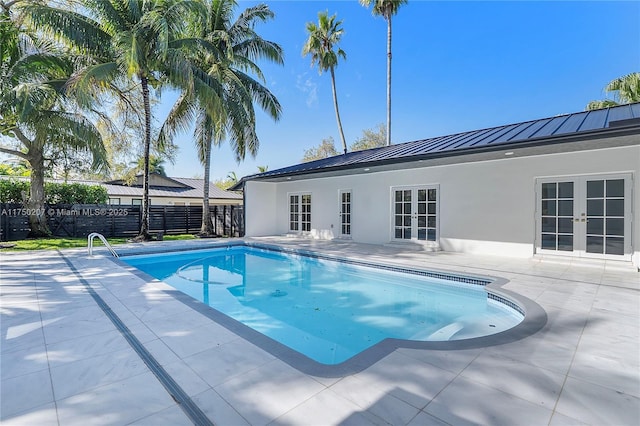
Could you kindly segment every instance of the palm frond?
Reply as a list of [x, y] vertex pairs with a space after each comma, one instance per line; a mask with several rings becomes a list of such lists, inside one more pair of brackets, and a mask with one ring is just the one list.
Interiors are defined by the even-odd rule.
[[187, 96], [183, 93], [173, 106], [164, 122], [160, 128], [157, 142], [158, 148], [163, 149], [178, 134], [188, 131], [191, 127], [196, 115], [196, 104], [192, 101], [191, 97]]
[[100, 57], [108, 57], [111, 37], [97, 22], [81, 14], [36, 3], [30, 3], [22, 8], [28, 15], [30, 24], [37, 28], [54, 39], [77, 49], [81, 52], [91, 54]]

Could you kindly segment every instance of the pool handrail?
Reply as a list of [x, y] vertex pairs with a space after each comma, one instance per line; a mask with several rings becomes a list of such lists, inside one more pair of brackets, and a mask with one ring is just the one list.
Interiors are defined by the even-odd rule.
[[95, 237], [98, 237], [109, 251], [114, 257], [119, 258], [119, 256], [103, 235], [99, 233], [95, 232], [92, 233], [87, 236], [88, 240], [88, 250], [89, 256], [93, 256], [93, 241]]

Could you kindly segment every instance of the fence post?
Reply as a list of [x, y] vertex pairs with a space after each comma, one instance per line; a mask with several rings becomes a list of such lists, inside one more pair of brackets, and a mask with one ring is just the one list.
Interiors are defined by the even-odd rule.
[[166, 219], [167, 213], [167, 206], [163, 206], [163, 229], [165, 236], [167, 233]]
[[[1, 234], [0, 237], [0, 241], [8, 241], [7, 236], [8, 229], [7, 224], [8, 219], [9, 215], [8, 214], [6, 215], [1, 215], [0, 218], [0, 230]], [[5, 204], [0, 204], [0, 209], [4, 210], [5, 208]]]
[[217, 205], [214, 205], [213, 210], [213, 214], [212, 221], [214, 229], [214, 234], [218, 235], [217, 228], [218, 230], [217, 223]]
[[232, 204], [230, 207], [230, 237], [235, 237], [233, 228], [234, 222], [234, 207]]
[[225, 204], [223, 207], [223, 235], [226, 236], [227, 236], [227, 207]]
[[189, 206], [185, 205], [184, 207], [185, 209], [186, 227], [186, 233], [188, 234], [190, 233], [189, 229], [190, 219], [190, 211]]

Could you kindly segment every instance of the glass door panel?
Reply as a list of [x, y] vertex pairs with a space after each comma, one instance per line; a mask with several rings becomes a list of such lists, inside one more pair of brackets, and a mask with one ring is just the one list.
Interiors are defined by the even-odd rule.
[[394, 235], [396, 239], [411, 239], [412, 213], [412, 190], [396, 190], [395, 192], [394, 227]]
[[574, 182], [551, 182], [542, 184], [541, 193], [541, 248], [546, 250], [567, 251], [573, 251], [574, 243], [573, 215], [574, 209]]
[[340, 191], [340, 213], [341, 227], [340, 231], [342, 236], [351, 236], [351, 191]]
[[417, 192], [417, 240], [427, 240], [427, 189], [418, 189]]
[[587, 180], [587, 204], [586, 249], [587, 253], [619, 255], [624, 255], [624, 207], [625, 200], [624, 179], [604, 179], [600, 180]]
[[299, 231], [299, 201], [300, 195], [290, 195], [290, 200], [289, 211], [290, 215], [289, 222], [289, 231]]

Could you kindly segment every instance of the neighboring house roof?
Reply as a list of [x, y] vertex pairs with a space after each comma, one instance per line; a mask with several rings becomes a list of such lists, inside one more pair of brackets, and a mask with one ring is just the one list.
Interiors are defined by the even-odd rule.
[[[153, 181], [150, 182], [149, 193], [150, 197], [170, 197], [193, 198], [203, 198], [204, 180], [192, 178], [164, 177], [155, 174]], [[113, 181], [101, 183], [107, 190], [110, 196], [142, 196], [142, 183], [141, 176], [137, 176], [137, 180], [130, 186], [125, 185], [123, 181]], [[209, 199], [242, 199], [242, 195], [235, 192], [227, 191], [221, 189], [210, 182], [209, 187]]]
[[240, 189], [246, 180], [283, 180], [287, 177], [346, 170], [419, 161], [424, 161], [469, 154], [533, 147], [608, 137], [640, 134], [640, 103], [636, 103], [597, 110], [586, 111], [478, 130], [471, 131], [366, 150], [352, 152], [245, 177], [231, 189]]
[[[157, 175], [153, 175], [150, 181], [149, 194], [150, 197], [164, 197], [197, 199], [201, 199], [203, 195], [204, 183], [203, 179], [188, 178], [166, 177]], [[143, 197], [143, 190], [141, 182], [141, 176], [138, 176], [139, 179], [130, 186], [125, 185], [124, 181], [119, 180], [106, 182], [102, 182], [89, 180], [69, 180], [68, 183], [77, 183], [89, 185], [101, 185], [106, 189], [110, 197], [126, 196], [129, 197]], [[209, 191], [209, 199], [218, 199], [239, 200], [243, 198], [241, 194], [234, 192], [222, 190], [210, 182]], [[57, 179], [47, 179], [48, 182], [56, 182], [61, 183], [65, 180]], [[29, 180], [29, 177], [17, 177], [21, 180]], [[17, 178], [10, 176], [0, 176], [0, 178]]]

